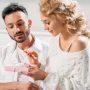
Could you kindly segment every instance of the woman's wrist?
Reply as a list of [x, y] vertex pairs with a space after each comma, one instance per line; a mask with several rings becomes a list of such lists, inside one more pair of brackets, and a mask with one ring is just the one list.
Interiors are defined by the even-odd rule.
[[44, 72], [40, 72], [42, 73], [42, 76], [41, 80], [44, 80], [47, 76], [48, 74], [47, 73], [43, 71]]
[[48, 74], [44, 71], [40, 71], [38, 75], [35, 77], [31, 77], [35, 80], [44, 80], [47, 76]]

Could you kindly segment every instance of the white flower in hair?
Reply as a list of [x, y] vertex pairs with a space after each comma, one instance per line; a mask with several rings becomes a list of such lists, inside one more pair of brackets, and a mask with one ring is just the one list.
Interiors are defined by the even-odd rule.
[[71, 1], [69, 0], [59, 0], [66, 5]]
[[60, 7], [60, 8], [63, 12], [65, 10], [65, 6], [62, 4]]
[[75, 0], [59, 0], [63, 2], [61, 3], [65, 3], [63, 4], [68, 5], [72, 2], [77, 4], [77, 1]]

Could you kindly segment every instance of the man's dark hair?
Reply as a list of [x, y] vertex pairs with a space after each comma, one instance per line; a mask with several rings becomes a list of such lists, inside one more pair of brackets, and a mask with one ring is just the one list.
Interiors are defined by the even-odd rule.
[[17, 11], [21, 11], [27, 15], [28, 15], [26, 8], [24, 6], [20, 5], [17, 3], [13, 3], [9, 4], [7, 7], [6, 6], [2, 12], [2, 17], [4, 21], [6, 16], [7, 15]]

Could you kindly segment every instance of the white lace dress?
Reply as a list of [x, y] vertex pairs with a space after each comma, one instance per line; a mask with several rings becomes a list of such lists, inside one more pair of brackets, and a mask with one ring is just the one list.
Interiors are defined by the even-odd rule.
[[89, 59], [88, 52], [88, 48], [86, 48], [83, 50], [76, 52], [66, 52], [62, 51], [59, 47], [59, 36], [57, 36], [57, 38], [56, 36], [52, 42], [51, 47], [49, 51], [49, 57], [47, 61], [46, 71], [49, 73], [45, 80], [44, 81], [44, 90], [86, 90], [85, 85], [86, 81], [87, 83], [88, 66]]

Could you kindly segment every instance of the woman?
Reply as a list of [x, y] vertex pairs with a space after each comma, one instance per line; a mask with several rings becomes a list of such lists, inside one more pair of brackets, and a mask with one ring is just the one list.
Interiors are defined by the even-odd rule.
[[[83, 16], [79, 15], [77, 12], [76, 5], [78, 5], [74, 2], [66, 2], [62, 0], [40, 0], [40, 13], [41, 19], [44, 25], [45, 30], [49, 31], [54, 37], [51, 42], [48, 57], [46, 67], [46, 71], [47, 73], [44, 72], [39, 69], [37, 69], [33, 71], [33, 67], [30, 73], [27, 75], [30, 75], [37, 79], [44, 79], [44, 90], [88, 90], [90, 89], [86, 89], [87, 78], [88, 70], [89, 55], [88, 54], [88, 40], [90, 34], [86, 29], [86, 24]], [[35, 76], [36, 74], [36, 78]]]

